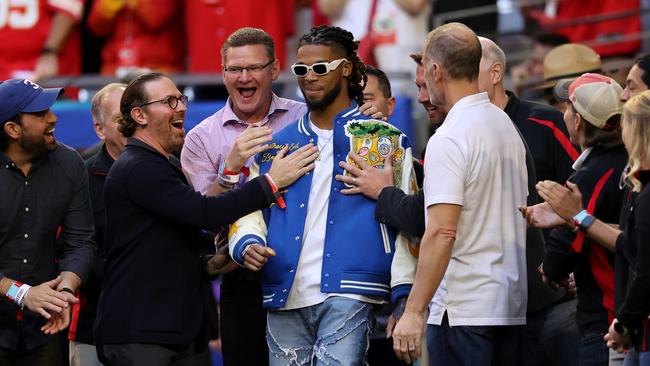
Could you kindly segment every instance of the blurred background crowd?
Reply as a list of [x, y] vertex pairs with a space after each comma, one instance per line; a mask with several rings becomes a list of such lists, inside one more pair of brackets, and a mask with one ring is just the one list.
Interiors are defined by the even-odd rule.
[[[645, 0], [464, 0], [269, 0], [9, 0], [0, 2], [0, 55], [0, 79], [28, 77], [45, 85], [69, 87], [66, 95], [71, 101], [58, 103], [59, 113], [63, 110], [60, 139], [81, 150], [97, 141], [90, 122], [89, 102], [95, 91], [112, 81], [128, 79], [145, 68], [172, 74], [175, 81], [197, 106], [190, 111], [188, 127], [192, 127], [222, 104], [228, 96], [221, 77], [222, 69], [220, 49], [227, 36], [243, 26], [258, 27], [268, 32], [275, 40], [282, 74], [273, 87], [278, 95], [301, 100], [295, 78], [287, 72], [295, 57], [297, 38], [314, 25], [331, 24], [350, 30], [361, 43], [360, 53], [366, 62], [373, 63], [388, 74], [398, 102], [396, 120], [421, 150], [429, 133], [422, 131], [426, 115], [414, 106], [413, 69], [408, 55], [421, 49], [428, 30], [447, 22], [458, 21], [468, 25], [480, 35], [493, 39], [504, 49], [508, 62], [504, 83], [508, 89], [528, 99], [552, 99], [552, 94], [544, 95], [541, 87], [550, 74], [576, 65], [544, 65], [544, 57], [552, 47], [571, 42], [586, 44], [598, 54], [602, 63], [596, 67], [622, 84], [636, 56], [650, 50], [646, 34], [650, 20]], [[200, 108], [204, 102], [221, 103]]]

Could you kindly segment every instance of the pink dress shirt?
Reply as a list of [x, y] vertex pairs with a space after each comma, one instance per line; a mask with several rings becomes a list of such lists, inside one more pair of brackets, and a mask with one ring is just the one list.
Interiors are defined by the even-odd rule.
[[[181, 161], [183, 170], [194, 189], [204, 194], [216, 180], [221, 161], [227, 157], [237, 136], [246, 129], [247, 124], [239, 119], [232, 110], [229, 99], [224, 107], [211, 116], [204, 120], [187, 133], [181, 155]], [[307, 106], [303, 103], [279, 97], [273, 94], [270, 108], [264, 120], [260, 121], [259, 125], [266, 125], [273, 129], [274, 133], [279, 131], [292, 122], [297, 120], [307, 112]], [[246, 162], [247, 168], [252, 163], [253, 157]], [[243, 174], [240, 183], [246, 180]]]

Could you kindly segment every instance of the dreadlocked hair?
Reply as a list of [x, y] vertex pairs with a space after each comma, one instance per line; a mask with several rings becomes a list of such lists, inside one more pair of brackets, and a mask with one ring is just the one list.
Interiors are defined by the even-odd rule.
[[321, 25], [311, 29], [310, 32], [304, 35], [300, 38], [298, 47], [305, 45], [323, 45], [339, 49], [344, 52], [346, 59], [352, 63], [352, 73], [347, 77], [348, 85], [348, 95], [359, 105], [364, 104], [363, 91], [367, 81], [367, 76], [365, 70], [365, 66], [356, 53], [360, 42], [355, 41], [352, 33], [339, 27]]

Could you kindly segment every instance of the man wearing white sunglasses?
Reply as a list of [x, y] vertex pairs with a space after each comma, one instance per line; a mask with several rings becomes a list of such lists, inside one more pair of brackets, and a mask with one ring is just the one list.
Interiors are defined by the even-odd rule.
[[239, 264], [255, 271], [262, 271], [263, 306], [268, 309], [267, 324], [267, 341], [269, 348], [269, 364], [274, 366], [311, 363], [357, 365], [365, 364], [371, 306], [408, 294], [416, 260], [409, 252], [405, 238], [374, 220], [375, 202], [359, 195], [350, 196], [339, 193], [351, 186], [334, 179], [336, 174], [346, 174], [336, 162], [355, 152], [382, 168], [386, 158], [394, 154], [398, 184], [407, 193], [414, 187], [411, 148], [405, 136], [387, 122], [365, 119], [357, 107], [363, 103], [363, 91], [366, 80], [365, 68], [356, 54], [357, 45], [351, 33], [338, 27], [319, 26], [300, 39], [296, 63], [290, 68], [296, 76], [309, 110], [303, 117], [273, 136], [268, 149], [257, 155], [251, 170], [252, 177], [266, 172], [278, 149], [287, 146], [292, 150], [309, 143], [315, 143], [320, 150], [313, 173], [306, 174], [286, 191], [284, 205], [277, 205], [238, 220], [231, 229], [229, 241], [231, 256]]
[[[209, 189], [220, 189], [214, 182], [219, 181], [230, 187], [241, 187], [245, 181], [254, 155], [266, 149], [272, 133], [277, 132], [306, 113], [308, 109], [304, 103], [279, 97], [272, 90], [272, 82], [278, 78], [280, 66], [276, 56], [275, 45], [271, 36], [261, 29], [246, 27], [233, 32], [222, 46], [223, 78], [229, 97], [224, 107], [204, 120], [187, 134], [181, 155], [183, 170], [196, 191], [206, 194], [216, 194]], [[261, 305], [260, 275], [245, 268], [239, 268], [223, 275], [221, 287], [221, 315], [220, 332], [224, 363], [230, 366], [267, 365], [266, 333], [266, 313]], [[381, 114], [375, 115], [377, 108], [368, 103], [360, 108], [367, 115], [380, 118]], [[229, 185], [228, 181], [239, 182]]]

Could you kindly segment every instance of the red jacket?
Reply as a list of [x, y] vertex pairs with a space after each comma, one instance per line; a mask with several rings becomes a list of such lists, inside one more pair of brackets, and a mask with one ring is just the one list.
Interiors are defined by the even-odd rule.
[[[4, 17], [0, 17], [0, 68], [0, 79], [32, 77], [28, 74], [33, 72], [50, 30], [53, 18], [56, 13], [61, 12], [77, 20], [81, 18], [84, 1], [80, 0], [61, 1], [43, 0], [27, 0], [10, 6], [5, 2], [0, 2], [1, 6], [8, 6], [7, 9], [0, 9], [0, 13], [7, 11]], [[80, 63], [81, 57], [80, 40], [78, 30], [74, 29], [59, 52], [59, 75], [79, 75], [81, 67]]]
[[164, 72], [180, 72], [184, 71], [185, 57], [184, 28], [182, 12], [182, 0], [125, 0], [125, 5], [118, 9], [111, 9], [111, 4], [117, 2], [113, 0], [97, 0], [94, 4], [87, 21], [88, 28], [95, 34], [101, 36], [109, 36], [102, 52], [102, 62], [101, 73], [105, 75], [112, 75], [121, 67], [146, 67]]

